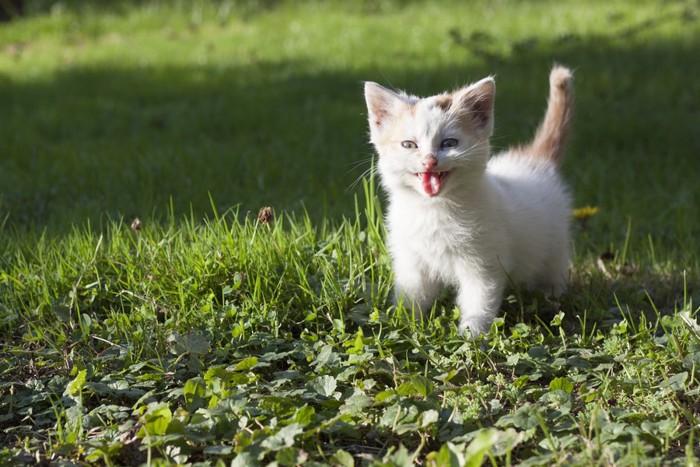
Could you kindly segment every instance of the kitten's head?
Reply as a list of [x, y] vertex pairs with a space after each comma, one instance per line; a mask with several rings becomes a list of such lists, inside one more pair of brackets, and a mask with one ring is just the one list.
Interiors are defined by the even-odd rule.
[[378, 166], [382, 181], [389, 192], [403, 191], [407, 190], [428, 197], [447, 196], [449, 192], [474, 180], [483, 174], [489, 155], [489, 138], [493, 130], [493, 107], [495, 95], [495, 81], [491, 78], [486, 78], [476, 83], [453, 92], [425, 98], [420, 98], [392, 91], [372, 82], [365, 83], [365, 96], [368, 109], [371, 141], [379, 154]]

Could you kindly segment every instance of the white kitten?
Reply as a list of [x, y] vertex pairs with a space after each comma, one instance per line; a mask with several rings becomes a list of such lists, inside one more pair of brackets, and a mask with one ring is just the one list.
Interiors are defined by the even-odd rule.
[[524, 147], [514, 148], [490, 158], [489, 139], [493, 131], [494, 79], [487, 78], [452, 93], [423, 98], [395, 92], [369, 81], [365, 85], [371, 140], [379, 154], [378, 168], [389, 202], [387, 218], [388, 244], [393, 260], [396, 299], [419, 312], [431, 309], [442, 286], [455, 286], [460, 313], [460, 332], [470, 329], [473, 337], [487, 331], [500, 305], [505, 284], [512, 281], [557, 297], [565, 288], [569, 274], [571, 200], [558, 170], [569, 131], [573, 109], [573, 76], [567, 68], [555, 66], [550, 73], [550, 93], [547, 111], [533, 141]]

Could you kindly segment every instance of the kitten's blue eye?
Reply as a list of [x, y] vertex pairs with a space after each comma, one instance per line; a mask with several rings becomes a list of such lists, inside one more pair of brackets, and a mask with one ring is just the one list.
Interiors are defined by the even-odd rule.
[[415, 149], [417, 148], [417, 144], [415, 142], [408, 140], [406, 140], [401, 142], [402, 147], [408, 149]]
[[454, 147], [458, 145], [458, 141], [456, 139], [452, 138], [448, 138], [443, 140], [440, 144], [441, 148], [450, 148]]

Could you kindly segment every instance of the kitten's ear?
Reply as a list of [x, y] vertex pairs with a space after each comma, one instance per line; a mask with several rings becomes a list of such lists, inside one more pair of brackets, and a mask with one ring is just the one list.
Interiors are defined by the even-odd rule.
[[377, 131], [382, 130], [386, 127], [387, 121], [391, 118], [395, 111], [396, 105], [400, 101], [400, 97], [394, 92], [374, 82], [365, 82], [365, 99], [367, 104], [370, 129], [373, 134]]
[[456, 91], [453, 95], [453, 102], [450, 111], [458, 114], [470, 128], [474, 129], [480, 134], [484, 136], [490, 136], [493, 130], [493, 121], [495, 94], [495, 82], [493, 78], [488, 77], [460, 90]]

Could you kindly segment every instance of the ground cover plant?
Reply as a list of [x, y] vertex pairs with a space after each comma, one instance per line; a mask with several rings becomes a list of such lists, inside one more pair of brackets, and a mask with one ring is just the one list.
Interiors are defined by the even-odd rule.
[[[698, 254], [700, 188], [696, 182], [700, 149], [697, 52], [700, 6], [694, 1], [462, 2], [126, 1], [26, 1], [24, 15], [0, 26], [0, 463], [56, 463], [124, 465], [157, 464], [511, 465], [696, 465], [700, 457], [700, 348]], [[564, 168], [578, 206], [571, 287], [557, 307], [540, 295], [512, 288], [490, 333], [475, 343], [458, 336], [449, 296], [440, 302], [425, 323], [390, 305], [391, 269], [383, 243], [382, 202], [371, 168], [361, 81], [369, 80], [430, 94], [494, 73], [498, 87], [495, 147], [528, 139], [542, 114], [548, 70], [555, 60], [575, 68], [578, 106], [575, 136]]]

